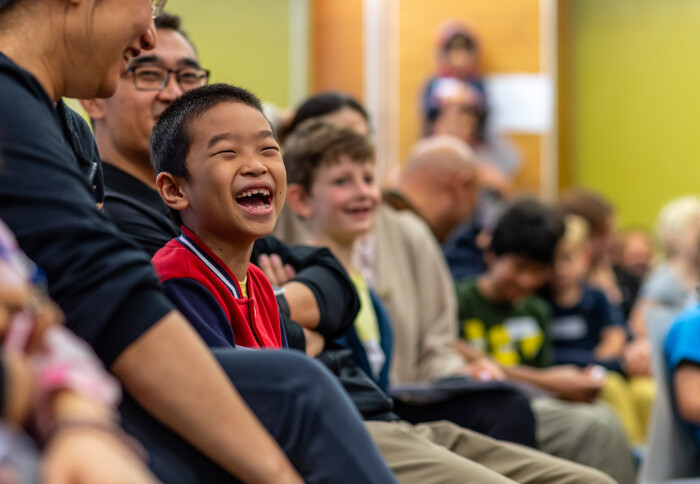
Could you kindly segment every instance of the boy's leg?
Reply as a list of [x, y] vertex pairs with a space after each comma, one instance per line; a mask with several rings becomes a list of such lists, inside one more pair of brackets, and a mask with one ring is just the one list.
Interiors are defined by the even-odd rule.
[[473, 461], [464, 458], [433, 442], [419, 434], [414, 426], [406, 422], [399, 421], [393, 422], [369, 421], [365, 423], [386, 462], [395, 474], [401, 484], [513, 484], [513, 481], [502, 476]]
[[[363, 425], [358, 413], [333, 377], [318, 363], [300, 353], [287, 351], [213, 350], [214, 355], [248, 405], [280, 445], [307, 483], [334, 482], [351, 475], [356, 482], [377, 483], [396, 483], [395, 478], [384, 462]], [[121, 407], [125, 429], [141, 441], [150, 453], [150, 466], [156, 475], [165, 482], [196, 484], [238, 482], [219, 467], [155, 420], [127, 397]], [[201, 411], [207, 411], [205, 403]]]
[[635, 472], [632, 454], [622, 427], [612, 411], [603, 405], [566, 402], [550, 398], [537, 398], [531, 404], [536, 417], [539, 449], [549, 454], [592, 467], [608, 474], [621, 484], [634, 484]]
[[415, 426], [415, 433], [457, 454], [473, 461], [513, 481], [523, 484], [614, 484], [613, 479], [600, 471], [565, 460], [557, 458], [524, 446], [496, 440], [473, 431], [459, 427], [449, 422], [434, 422]]

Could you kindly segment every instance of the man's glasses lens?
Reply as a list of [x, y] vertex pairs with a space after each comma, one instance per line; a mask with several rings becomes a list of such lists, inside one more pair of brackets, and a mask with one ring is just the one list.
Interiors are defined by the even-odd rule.
[[209, 71], [192, 67], [187, 67], [174, 71], [158, 66], [137, 66], [130, 69], [133, 72], [135, 87], [140, 90], [163, 90], [167, 86], [171, 74], [174, 74], [177, 83], [184, 92], [207, 84], [209, 75]]

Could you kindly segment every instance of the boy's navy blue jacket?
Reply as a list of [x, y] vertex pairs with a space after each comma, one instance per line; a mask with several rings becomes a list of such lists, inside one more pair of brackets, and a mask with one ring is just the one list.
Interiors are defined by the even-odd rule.
[[168, 295], [210, 347], [240, 346], [250, 348], [275, 348], [288, 347], [285, 332], [281, 324], [276, 301], [271, 285], [260, 269], [250, 263], [247, 272], [248, 297], [243, 297], [238, 281], [227, 266], [193, 233], [183, 226], [182, 235], [171, 241], [154, 256], [153, 263]]

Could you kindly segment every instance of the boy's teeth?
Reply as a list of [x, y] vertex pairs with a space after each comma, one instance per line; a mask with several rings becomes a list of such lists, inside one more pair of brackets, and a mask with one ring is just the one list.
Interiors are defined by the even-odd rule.
[[267, 189], [251, 189], [240, 194], [237, 198], [249, 197], [254, 195], [256, 194], [260, 194], [265, 196], [269, 196], [270, 194], [269, 190]]

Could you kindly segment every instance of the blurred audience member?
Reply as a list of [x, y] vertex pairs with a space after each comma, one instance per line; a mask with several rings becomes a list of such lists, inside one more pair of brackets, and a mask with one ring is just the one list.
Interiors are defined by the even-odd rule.
[[386, 192], [384, 196], [385, 201], [398, 210], [406, 208], [416, 212], [430, 227], [437, 240], [441, 243], [460, 224], [470, 218], [476, 207], [478, 191], [478, 183], [473, 152], [467, 144], [455, 137], [443, 135], [427, 138], [416, 144], [401, 174], [398, 189]]
[[632, 309], [637, 298], [642, 281], [651, 268], [654, 254], [654, 246], [651, 235], [644, 228], [626, 230], [618, 239], [614, 268], [615, 273], [622, 295], [621, 307], [625, 320], [629, 320]]
[[638, 299], [631, 313], [629, 324], [634, 340], [628, 346], [626, 361], [628, 373], [650, 375], [650, 350], [647, 338], [646, 313], [648, 308], [659, 306], [678, 314], [689, 303], [694, 288], [700, 280], [700, 198], [693, 196], [686, 196], [672, 201], [663, 207], [659, 215], [657, 225], [657, 234], [663, 253], [664, 260], [651, 273], [641, 288]]
[[157, 482], [142, 460], [143, 450], [137, 442], [121, 430], [116, 405], [120, 398], [120, 387], [114, 378], [108, 374], [87, 345], [62, 326], [63, 316], [60, 310], [32, 280], [41, 281], [40, 272], [19, 249], [9, 229], [0, 221], [0, 336], [3, 346], [0, 356], [0, 413], [3, 423], [0, 427], [0, 483], [39, 483], [40, 464], [33, 444], [21, 434], [10, 429], [15, 426], [22, 426], [32, 431], [38, 444], [45, 447], [41, 482], [69, 482], [79, 484], [106, 484], [124, 482], [149, 484]]
[[446, 21], [438, 29], [438, 69], [436, 75], [428, 81], [423, 93], [424, 134], [449, 134], [458, 137], [469, 144], [475, 151], [483, 187], [493, 190], [496, 194], [503, 195], [511, 191], [512, 179], [519, 167], [519, 155], [509, 142], [488, 130], [488, 104], [483, 81], [480, 74], [480, 50], [478, 41], [472, 30], [462, 23], [454, 21]]
[[[553, 365], [552, 342], [547, 333], [550, 315], [547, 303], [535, 294], [549, 281], [555, 257], [555, 249], [564, 232], [564, 223], [554, 210], [533, 199], [520, 199], [511, 203], [494, 228], [489, 247], [485, 254], [488, 270], [479, 277], [456, 284], [459, 313], [460, 351], [469, 361], [486, 357], [497, 363], [508, 379], [533, 386], [559, 398], [540, 397], [533, 400], [533, 409], [538, 419], [539, 437], [564, 432], [563, 421], [548, 419], [555, 410], [566, 420], [567, 431], [579, 425], [564, 441], [574, 445], [573, 435], [586, 426], [591, 430], [591, 418], [601, 426], [593, 432], [600, 443], [589, 446], [598, 450], [585, 452], [581, 448], [569, 447], [566, 451], [568, 457], [606, 471], [620, 482], [632, 483], [634, 474], [631, 457], [624, 434], [615, 418], [605, 406], [587, 404], [596, 400], [605, 382], [604, 375], [590, 368], [583, 369], [570, 365]], [[577, 405], [562, 402], [557, 399], [581, 402]], [[541, 448], [545, 449], [545, 443], [540, 441]]]
[[654, 252], [654, 243], [651, 234], [646, 230], [642, 228], [633, 228], [625, 231], [620, 237], [617, 261], [617, 265], [629, 273], [641, 279], [645, 277], [652, 267]]
[[588, 283], [604, 292], [611, 304], [618, 306], [622, 303], [622, 292], [618, 284], [613, 267], [613, 259], [615, 244], [615, 219], [614, 210], [611, 204], [599, 194], [592, 191], [581, 189], [571, 189], [564, 194], [559, 204], [565, 214], [572, 214], [580, 216], [588, 223], [590, 234], [591, 258], [591, 264], [588, 276]]
[[565, 220], [566, 229], [563, 237], [557, 245], [554, 262], [553, 275], [546, 294], [552, 312], [547, 334], [552, 340], [554, 351], [554, 363], [559, 364], [572, 364], [585, 368], [596, 364], [608, 369], [600, 397], [614, 408], [623, 425], [631, 443], [638, 445], [645, 441], [649, 413], [654, 394], [654, 382], [644, 378], [625, 379], [622, 375], [621, 359], [624, 353], [627, 335], [620, 312], [610, 304], [602, 292], [591, 287], [586, 281], [590, 256], [587, 222], [577, 215], [568, 215]]

